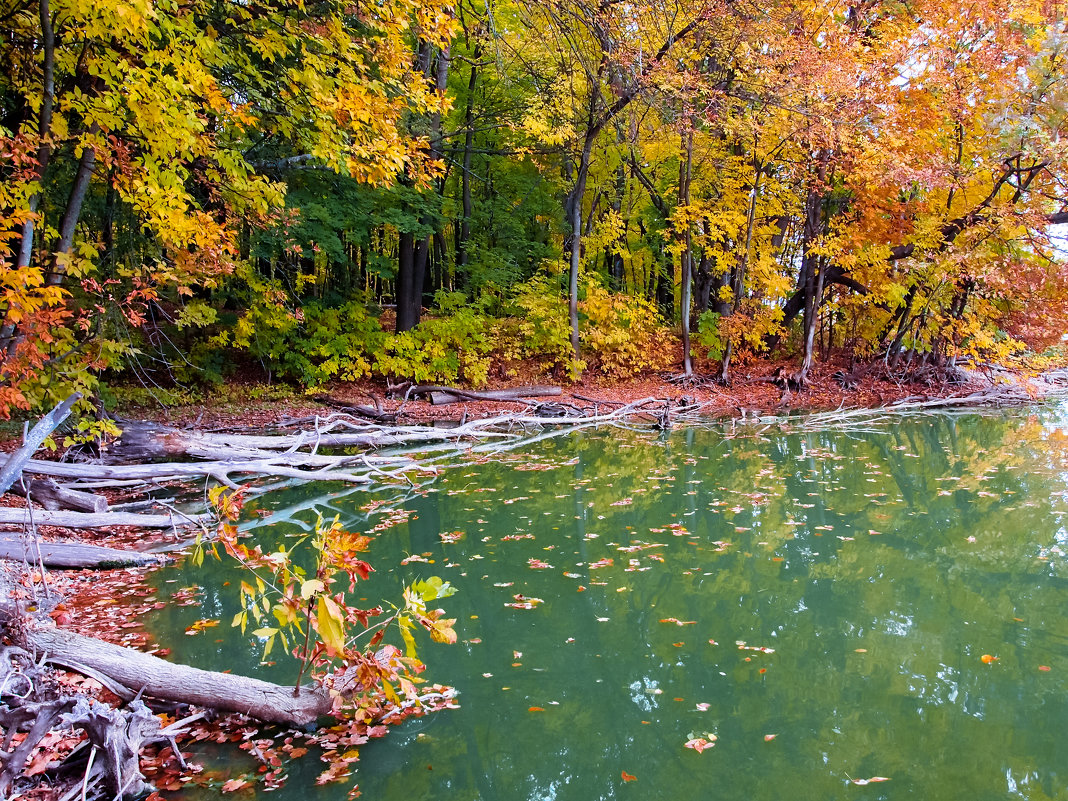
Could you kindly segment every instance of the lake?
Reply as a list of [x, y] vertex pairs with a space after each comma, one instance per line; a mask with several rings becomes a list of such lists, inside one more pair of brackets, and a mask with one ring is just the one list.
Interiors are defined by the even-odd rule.
[[[799, 422], [713, 425], [662, 432], [603, 429], [550, 439], [478, 463], [451, 467], [420, 486], [368, 490], [318, 484], [280, 491], [248, 505], [246, 523], [266, 545], [297, 533], [320, 513], [376, 537], [367, 558], [377, 568], [360, 597], [394, 599], [415, 578], [439, 575], [459, 590], [440, 604], [457, 620], [457, 645], [420, 644], [429, 680], [457, 687], [460, 707], [410, 721], [362, 748], [356, 783], [372, 801], [467, 800], [720, 799], [1067, 799], [1068, 790], [1068, 409], [1045, 407], [1005, 412], [919, 414], [805, 431]], [[227, 626], [238, 608], [238, 569], [209, 562], [200, 570], [186, 563], [156, 574], [162, 594], [197, 583], [196, 604], [162, 610], [148, 625], [177, 661], [291, 682], [294, 665], [260, 666], [261, 645]], [[343, 799], [352, 785], [314, 786], [322, 765], [312, 756], [292, 762], [281, 799]], [[222, 625], [185, 637], [184, 630], [199, 618], [221, 618]], [[715, 743], [701, 752], [685, 745], [694, 739]]]

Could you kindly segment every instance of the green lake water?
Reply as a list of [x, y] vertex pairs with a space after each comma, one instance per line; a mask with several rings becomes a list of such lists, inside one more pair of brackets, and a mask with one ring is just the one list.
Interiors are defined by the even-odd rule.
[[[451, 468], [419, 489], [354, 490], [318, 484], [271, 494], [246, 509], [249, 521], [278, 508], [298, 510], [257, 524], [254, 535], [268, 545], [297, 532], [320, 512], [358, 531], [378, 530], [367, 558], [378, 570], [362, 588], [369, 601], [396, 597], [412, 579], [438, 574], [459, 590], [441, 604], [457, 621], [457, 645], [420, 644], [430, 680], [458, 688], [460, 708], [409, 721], [363, 748], [356, 779], [365, 799], [384, 801], [688, 799], [1068, 799], [1068, 409], [1047, 408], [996, 414], [943, 414], [893, 418], [863, 429], [800, 432], [779, 426], [715, 426], [654, 433], [605, 429], [546, 440], [475, 466]], [[178, 661], [290, 682], [293, 666], [259, 666], [260, 644], [226, 627], [237, 610], [239, 573], [209, 562], [201, 570], [185, 564], [157, 574], [161, 593], [197, 583], [196, 604], [162, 611], [149, 625]], [[350, 785], [314, 786], [322, 765], [310, 755], [291, 764], [281, 799], [344, 799]], [[184, 630], [199, 618], [222, 618], [223, 624], [186, 637]], [[683, 747], [689, 738], [712, 734], [717, 744], [702, 753]], [[532, 610], [506, 607], [518, 595], [544, 600]], [[234, 775], [249, 768], [234, 750]], [[852, 779], [890, 778], [859, 787]]]

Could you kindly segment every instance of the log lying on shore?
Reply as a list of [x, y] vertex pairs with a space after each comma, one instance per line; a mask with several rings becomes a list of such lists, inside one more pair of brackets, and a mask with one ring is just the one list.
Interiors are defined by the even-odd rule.
[[429, 395], [431, 404], [436, 406], [453, 404], [468, 401], [501, 401], [524, 402], [526, 398], [539, 397], [556, 397], [562, 395], [561, 387], [536, 385], [497, 390], [473, 391], [445, 386], [414, 386], [408, 391], [410, 395], [424, 394]]
[[176, 514], [156, 515], [116, 512], [90, 513], [45, 510], [21, 508], [8, 508], [0, 507], [0, 525], [15, 525], [27, 528], [34, 526], [54, 526], [79, 529], [118, 526], [133, 526], [145, 528], [163, 529], [178, 528], [189, 525], [196, 525], [203, 521], [198, 518]]
[[41, 505], [45, 510], [56, 511], [65, 510], [98, 513], [108, 512], [108, 503], [105, 497], [64, 487], [50, 478], [45, 479], [23, 480], [16, 481], [11, 487], [9, 491], [17, 495], [30, 498]]
[[162, 560], [160, 555], [115, 549], [76, 542], [46, 542], [34, 543], [14, 538], [0, 538], [0, 558], [33, 564], [41, 563], [44, 567], [66, 569], [104, 569], [153, 565], [159, 564]]
[[258, 720], [294, 727], [314, 726], [318, 719], [331, 713], [332, 703], [328, 691], [303, 687], [295, 696], [292, 688], [238, 675], [209, 671], [168, 662], [157, 657], [64, 630], [48, 627], [28, 627], [23, 631], [21, 647], [30, 652], [45, 656], [47, 662], [77, 671], [84, 668], [104, 676], [136, 693], [161, 700], [244, 714]]

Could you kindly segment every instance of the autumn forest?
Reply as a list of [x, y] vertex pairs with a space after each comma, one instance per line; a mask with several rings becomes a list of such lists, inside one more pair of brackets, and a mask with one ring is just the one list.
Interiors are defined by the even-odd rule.
[[475, 0], [448, 6], [417, 0], [378, 2], [95, 2], [8, 2], [2, 12], [1, 227], [0, 408], [39, 407], [123, 375], [158, 385], [219, 382], [239, 363], [304, 386], [365, 376], [479, 386], [521, 363], [557, 380], [628, 375], [677, 363], [730, 380], [733, 362], [773, 351], [794, 355], [799, 386], [814, 363], [831, 351], [894, 363], [906, 356], [938, 363], [1042, 353], [1059, 342], [1068, 309], [1068, 274], [1051, 232], [1068, 219], [1064, 9], [1045, 0], [796, 2]]

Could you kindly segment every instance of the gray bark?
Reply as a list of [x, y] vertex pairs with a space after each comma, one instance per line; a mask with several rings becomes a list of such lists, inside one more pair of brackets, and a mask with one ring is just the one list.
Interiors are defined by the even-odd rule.
[[22, 447], [13, 453], [0, 470], [0, 494], [6, 493], [22, 472], [24, 467], [31, 459], [33, 454], [40, 448], [44, 441], [68, 416], [72, 408], [83, 396], [79, 393], [74, 393], [39, 421], [29, 433]]
[[168, 662], [157, 657], [56, 628], [26, 628], [22, 648], [46, 656], [47, 661], [76, 670], [83, 665], [134, 691], [159, 700], [191, 704], [219, 710], [240, 713], [259, 720], [297, 727], [315, 725], [317, 719], [330, 713], [332, 704], [327, 691], [303, 687], [296, 696], [293, 689], [238, 675], [214, 672]]
[[0, 538], [0, 558], [33, 564], [41, 563], [44, 567], [66, 569], [105, 569], [136, 566], [157, 565], [162, 560], [156, 555], [115, 549], [74, 542], [41, 542], [37, 544], [17, 539], [7, 538]]

